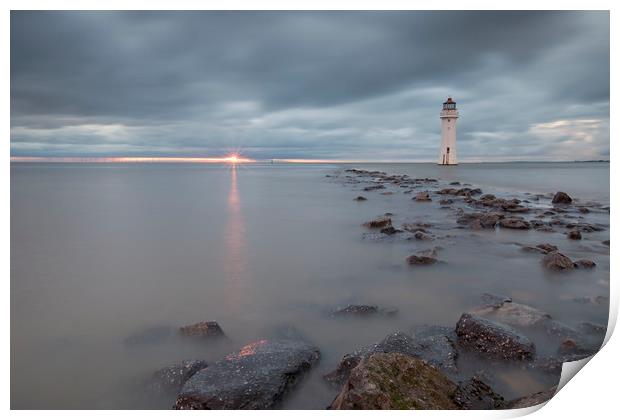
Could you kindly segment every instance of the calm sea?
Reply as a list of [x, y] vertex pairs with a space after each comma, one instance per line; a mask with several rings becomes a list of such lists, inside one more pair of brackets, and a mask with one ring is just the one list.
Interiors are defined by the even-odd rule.
[[[39, 164], [11, 164], [11, 408], [170, 408], [174, 398], [153, 400], [140, 394], [140, 382], [156, 369], [186, 358], [216, 359], [281, 325], [294, 325], [322, 349], [322, 362], [287, 401], [283, 408], [325, 408], [336, 393], [321, 381], [321, 375], [332, 369], [343, 354], [378, 340], [396, 329], [407, 330], [417, 324], [454, 325], [462, 312], [477, 304], [481, 292], [501, 293], [550, 313], [555, 318], [574, 326], [583, 321], [607, 323], [607, 306], [576, 304], [574, 297], [609, 295], [609, 249], [599, 242], [609, 238], [609, 230], [588, 234], [584, 241], [568, 241], [561, 230], [555, 233], [453, 230], [453, 215], [415, 202], [395, 186], [393, 196], [368, 191], [368, 202], [353, 202], [361, 188], [331, 176], [344, 168], [340, 165], [252, 164], [236, 166], [209, 164]], [[609, 204], [609, 163], [507, 163], [503, 164], [466, 164], [447, 168], [429, 164], [363, 164], [347, 166], [474, 184], [486, 192], [515, 194], [564, 191], [581, 200]], [[428, 221], [447, 234], [440, 257], [448, 264], [414, 271], [403, 264], [406, 257], [423, 245], [404, 240], [379, 241], [366, 238], [361, 223], [387, 212], [394, 213], [394, 222]], [[126, 338], [152, 327], [185, 325], [203, 320], [217, 320], [231, 341], [210, 347], [175, 339], [129, 346]], [[521, 252], [516, 244], [554, 243], [573, 258], [593, 258], [599, 266], [593, 271], [554, 276], [542, 271], [537, 256]], [[554, 382], [551, 378], [507, 370], [493, 384], [508, 398], [542, 390]], [[329, 309], [349, 303], [366, 303], [399, 308], [399, 316], [390, 319], [334, 320], [324, 316]], [[598, 223], [609, 224], [609, 213], [590, 215]]]

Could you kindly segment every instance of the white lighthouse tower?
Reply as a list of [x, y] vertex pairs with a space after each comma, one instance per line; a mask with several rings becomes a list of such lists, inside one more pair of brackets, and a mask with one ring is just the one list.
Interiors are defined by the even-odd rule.
[[448, 97], [447, 101], [443, 103], [443, 108], [440, 114], [441, 124], [442, 124], [441, 131], [442, 136], [438, 164], [443, 165], [454, 165], [458, 164], [457, 158], [456, 141], [456, 123], [459, 116], [456, 106], [456, 104], [451, 97]]

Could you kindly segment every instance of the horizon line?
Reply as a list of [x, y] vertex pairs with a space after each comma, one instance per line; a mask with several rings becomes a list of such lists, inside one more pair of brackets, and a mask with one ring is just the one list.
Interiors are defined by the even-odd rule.
[[[254, 159], [235, 155], [223, 157], [202, 157], [146, 156], [84, 157], [68, 156], [64, 157], [18, 156], [10, 156], [10, 163], [230, 163], [234, 164], [249, 163], [275, 163], [322, 164], [373, 164], [386, 163], [395, 164], [418, 163], [427, 163], [432, 164], [437, 162], [429, 160], [364, 160], [324, 159], [276, 158]], [[610, 159], [589, 159], [579, 160], [508, 160], [504, 161], [492, 160], [487, 161], [481, 160], [463, 161], [459, 163], [466, 164], [495, 163], [516, 163], [520, 162], [541, 163], [584, 162], [610, 162]]]

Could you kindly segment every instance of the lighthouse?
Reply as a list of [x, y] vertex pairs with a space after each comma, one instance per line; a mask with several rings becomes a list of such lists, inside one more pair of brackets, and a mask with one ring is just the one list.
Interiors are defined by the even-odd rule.
[[458, 164], [457, 158], [456, 141], [456, 123], [459, 115], [456, 106], [456, 104], [451, 97], [448, 97], [447, 101], [443, 103], [443, 108], [440, 114], [441, 124], [441, 145], [438, 162], [439, 165], [454, 165]]

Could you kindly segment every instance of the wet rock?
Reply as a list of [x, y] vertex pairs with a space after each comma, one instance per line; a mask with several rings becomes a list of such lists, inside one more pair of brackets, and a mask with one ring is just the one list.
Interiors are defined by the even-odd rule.
[[567, 229], [579, 230], [578, 231], [587, 233], [599, 231], [603, 231], [606, 229], [605, 228], [601, 226], [583, 222], [579, 222], [575, 223], [571, 222], [566, 224]]
[[572, 203], [572, 199], [567, 193], [563, 192], [560, 191], [555, 194], [552, 200], [553, 205], [554, 204], [568, 204]]
[[165, 367], [155, 372], [147, 384], [147, 391], [152, 394], [156, 395], [175, 394], [179, 392], [187, 380], [196, 373], [209, 365], [203, 360], [184, 360], [172, 366]]
[[388, 235], [393, 235], [402, 232], [401, 230], [397, 229], [392, 226], [387, 226], [387, 227], [380, 230], [380, 234], [381, 233]]
[[427, 229], [431, 227], [432, 227], [432, 225], [428, 223], [421, 222], [418, 222], [414, 223], [404, 223], [402, 226], [403, 229], [409, 232], [416, 233], [414, 232], [420, 231], [426, 233], [428, 233]]
[[374, 185], [365, 187], [363, 190], [369, 192], [367, 191], [372, 191], [381, 189], [385, 189], [385, 186], [381, 184], [377, 185]]
[[391, 218], [387, 217], [381, 217], [364, 223], [364, 226], [371, 229], [379, 229], [384, 228], [388, 226], [391, 226], [392, 223]]
[[595, 267], [596, 265], [596, 263], [590, 260], [586, 259], [579, 259], [581, 260], [577, 260], [575, 263], [578, 268], [582, 268], [591, 269]]
[[504, 228], [513, 229], [520, 229], [525, 230], [530, 228], [530, 223], [525, 220], [519, 218], [511, 217], [507, 217], [509, 218], [504, 218], [499, 221], [499, 225]]
[[458, 385], [454, 395], [453, 399], [461, 409], [476, 410], [489, 410], [505, 408], [506, 403], [503, 397], [495, 392], [489, 385], [484, 382], [481, 378], [475, 376], [465, 382]]
[[153, 326], [137, 332], [124, 339], [124, 344], [129, 347], [145, 347], [163, 343], [173, 335], [174, 328], [170, 326]]
[[430, 197], [428, 192], [420, 192], [415, 196], [415, 200], [418, 201], [423, 202], [432, 201], [431, 197]]
[[581, 213], [585, 214], [590, 213], [590, 210], [586, 207], [579, 207], [578, 211]]
[[554, 245], [547, 243], [544, 243], [536, 245], [536, 247], [548, 253], [551, 252], [557, 251], [558, 249], [558, 247]]
[[373, 354], [384, 353], [396, 353], [418, 357], [448, 374], [456, 373], [456, 353], [453, 342], [455, 338], [453, 330], [446, 327], [434, 327], [422, 326], [416, 328], [413, 336], [400, 331], [390, 334], [380, 342], [370, 346], [363, 347], [343, 357], [339, 363], [336, 369], [324, 376], [325, 380], [333, 385], [342, 385], [348, 378], [353, 368]]
[[397, 314], [398, 310], [392, 308], [386, 309], [380, 308], [374, 305], [357, 305], [353, 304], [345, 307], [334, 310], [330, 315], [332, 317], [364, 317], [376, 315], [389, 316], [393, 316]]
[[316, 362], [320, 356], [319, 350], [308, 342], [297, 340], [259, 340], [243, 347], [236, 353], [231, 354], [195, 374], [186, 382], [177, 398], [174, 408], [179, 409], [271, 409], [277, 406], [283, 399], [300, 381], [304, 375]]
[[532, 359], [535, 354], [535, 346], [528, 338], [522, 335], [507, 325], [491, 321], [473, 314], [466, 313], [462, 315], [457, 324], [456, 331], [458, 338], [458, 344], [463, 347], [480, 353], [486, 355], [487, 357], [508, 360], [515, 360]]
[[459, 408], [453, 399], [457, 386], [438, 370], [422, 360], [417, 358], [396, 353], [390, 354], [374, 354], [353, 369], [347, 381], [329, 408], [336, 409], [454, 409]]
[[568, 239], [575, 240], [580, 240], [582, 239], [582, 235], [581, 234], [578, 230], [571, 230], [573, 231], [569, 231], [567, 234]]
[[507, 408], [511, 409], [524, 408], [530, 407], [541, 404], [548, 401], [554, 396], [556, 391], [556, 387], [555, 386], [549, 389], [510, 401], [507, 405]]
[[610, 246], [610, 240], [603, 240], [601, 243], [607, 246]]
[[479, 308], [472, 311], [473, 314], [500, 322], [511, 326], [526, 327], [540, 325], [551, 318], [550, 315], [538, 309], [522, 304], [509, 301], [495, 304], [496, 305]]
[[568, 271], [573, 269], [574, 265], [571, 259], [565, 255], [555, 251], [549, 253], [544, 256], [542, 262], [545, 267], [550, 270], [557, 271]]
[[460, 185], [460, 182], [456, 181], [452, 182], [451, 181], [449, 185]]
[[457, 219], [457, 223], [462, 225], [466, 225], [473, 229], [493, 229], [497, 224], [503, 217], [503, 215], [496, 213], [471, 213], [467, 214], [464, 214]]
[[457, 189], [453, 188], [445, 188], [435, 192], [438, 194], [443, 195], [456, 195], [457, 191]]
[[431, 241], [433, 238], [432, 236], [426, 233], [421, 231], [417, 231], [416, 233], [415, 231], [414, 237], [419, 240]]
[[355, 201], [366, 201], [367, 199], [367, 198], [363, 196], [359, 196], [355, 198]]
[[433, 256], [425, 255], [414, 255], [416, 254], [409, 256], [406, 260], [409, 265], [432, 265], [437, 263], [437, 259]]
[[439, 202], [440, 205], [445, 206], [450, 205], [454, 203], [454, 200], [452, 199], [441, 199]]
[[188, 337], [197, 337], [211, 339], [223, 338], [225, 335], [223, 331], [219, 325], [216, 321], [203, 321], [195, 324], [184, 326], [179, 328], [180, 335]]

